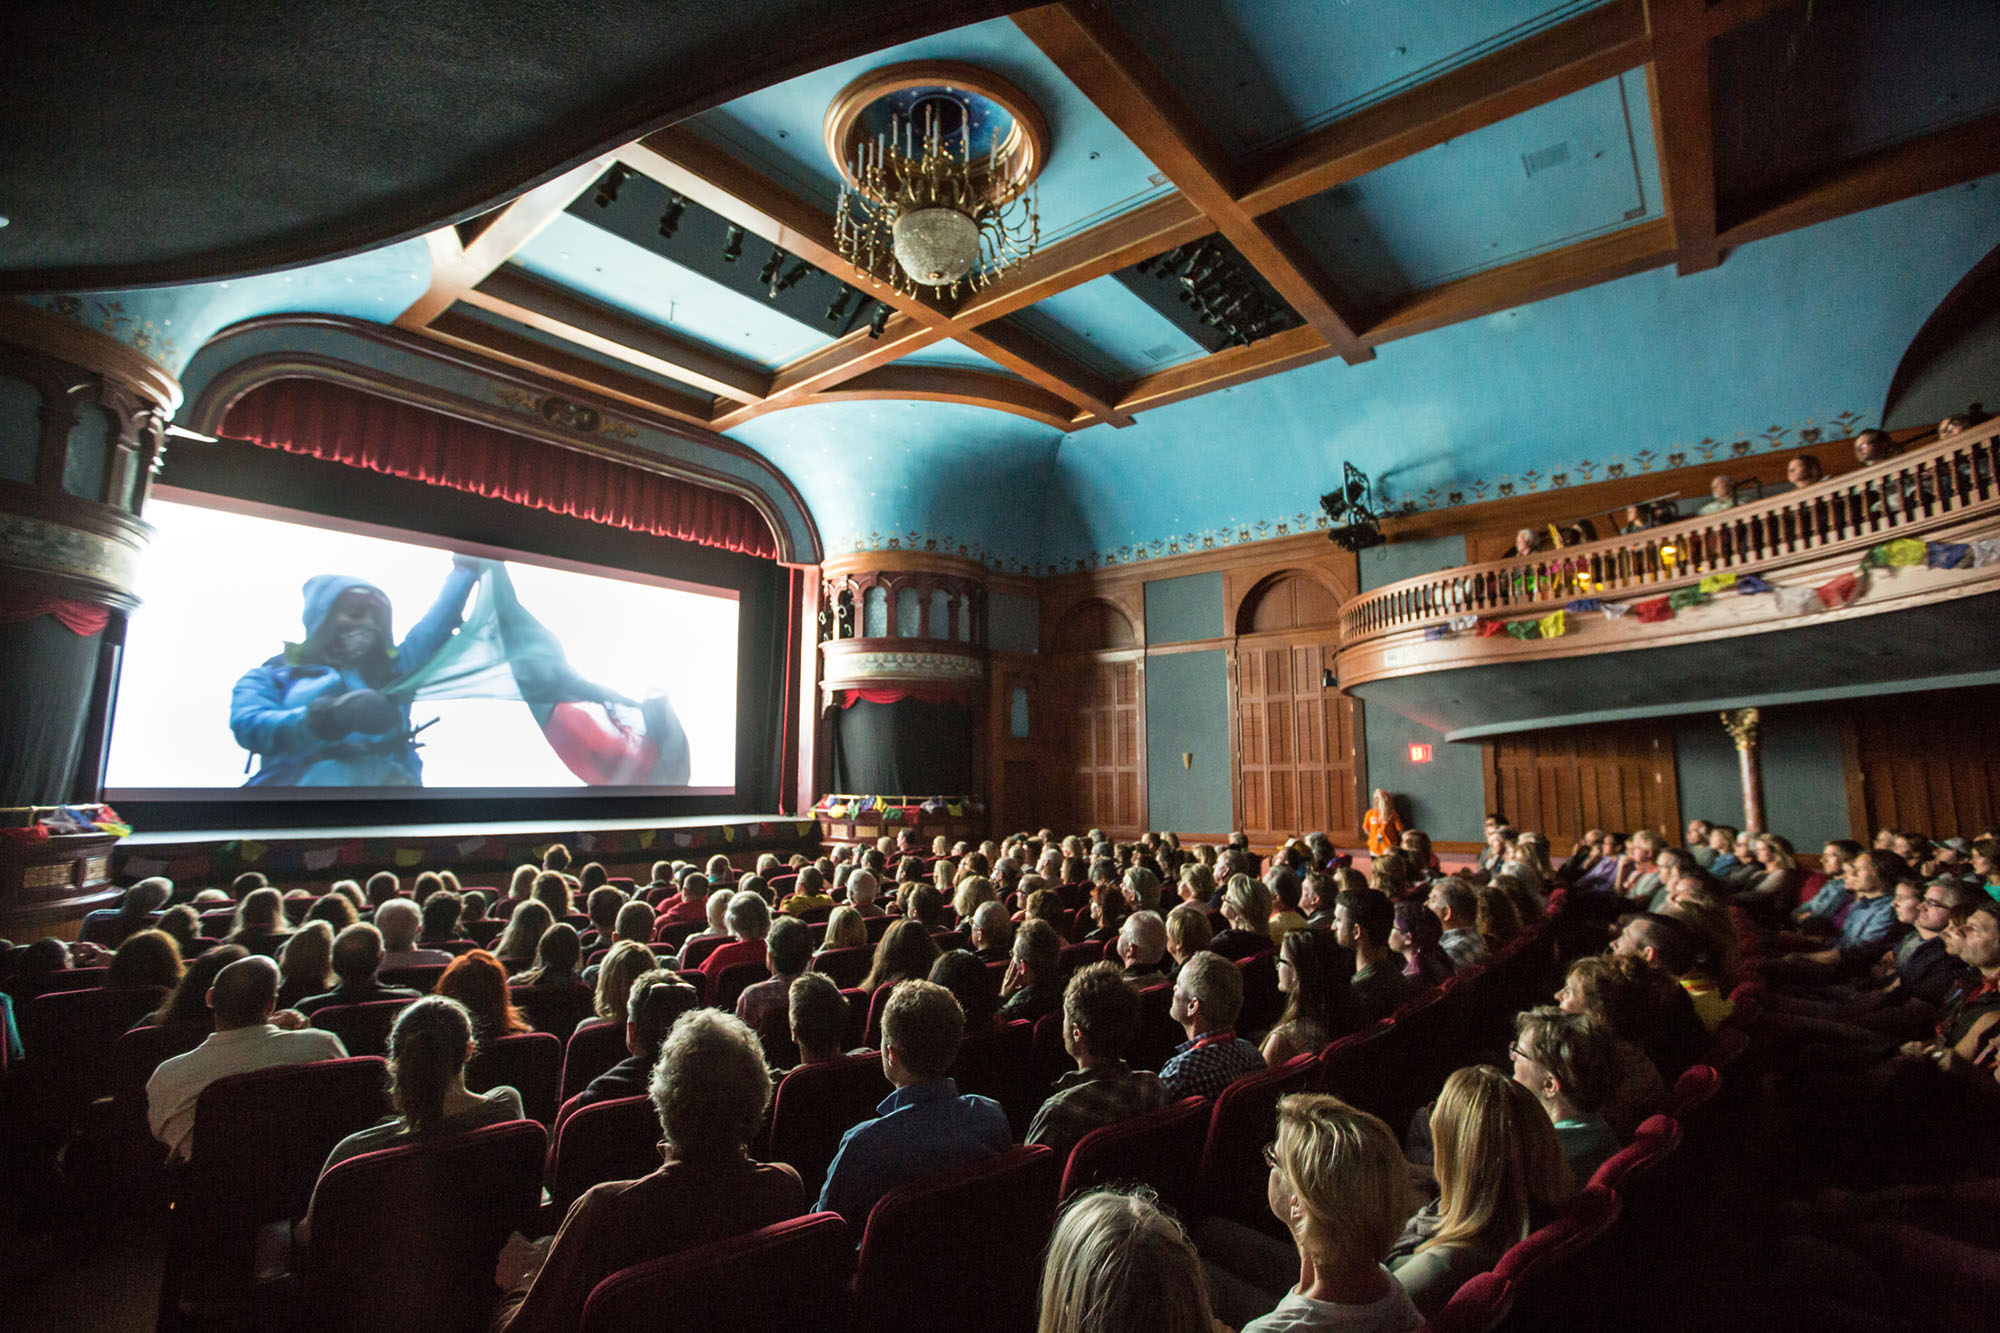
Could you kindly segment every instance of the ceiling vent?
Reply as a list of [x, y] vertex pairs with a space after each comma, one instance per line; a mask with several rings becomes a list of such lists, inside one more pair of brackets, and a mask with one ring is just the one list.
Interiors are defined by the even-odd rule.
[[1523, 156], [1522, 161], [1526, 175], [1531, 178], [1541, 172], [1565, 163], [1569, 160], [1570, 154], [1568, 142], [1561, 142]]

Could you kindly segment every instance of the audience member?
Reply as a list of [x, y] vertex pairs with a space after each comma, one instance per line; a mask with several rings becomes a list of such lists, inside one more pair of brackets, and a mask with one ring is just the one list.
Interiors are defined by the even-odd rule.
[[636, 979], [659, 968], [659, 960], [648, 944], [627, 940], [613, 945], [599, 969], [592, 996], [592, 1011], [597, 1019], [620, 1023], [628, 1021], [627, 1002]]
[[959, 1094], [948, 1074], [964, 1034], [964, 1014], [949, 990], [926, 981], [910, 980], [898, 985], [888, 1001], [882, 1023], [882, 1070], [895, 1090], [878, 1106], [879, 1117], [851, 1128], [842, 1138], [815, 1210], [837, 1212], [859, 1235], [876, 1201], [894, 1187], [1005, 1151], [1013, 1140], [1001, 1105], [985, 1097]]
[[282, 897], [275, 889], [265, 887], [253, 890], [239, 902], [232, 929], [224, 942], [241, 946], [251, 953], [274, 958], [288, 933], [284, 920]]
[[1215, 1333], [1216, 1326], [1197, 1253], [1180, 1225], [1148, 1191], [1098, 1189], [1072, 1199], [1058, 1218], [1044, 1261], [1037, 1333]]
[[127, 935], [113, 953], [100, 984], [106, 988], [129, 987], [156, 987], [168, 991], [179, 982], [184, 969], [180, 948], [172, 937], [159, 930], [145, 929]]
[[1001, 988], [1002, 1003], [999, 1016], [1004, 1022], [1019, 1019], [1034, 1021], [1061, 1006], [1063, 996], [1060, 959], [1062, 940], [1055, 928], [1045, 921], [1032, 920], [1022, 924], [1015, 936], [1011, 961], [1003, 977]]
[[766, 942], [770, 978], [747, 986], [738, 996], [734, 1011], [752, 1030], [761, 1032], [767, 1017], [786, 1011], [792, 983], [807, 972], [812, 960], [813, 942], [810, 928], [795, 916], [787, 915], [772, 923]]
[[465, 1067], [474, 1050], [471, 1017], [461, 1004], [443, 996], [427, 996], [401, 1010], [391, 1031], [388, 1046], [392, 1101], [396, 1114], [374, 1127], [348, 1135], [333, 1148], [321, 1172], [360, 1154], [391, 1148], [415, 1137], [434, 1137], [522, 1119], [522, 1098], [514, 1088], [503, 1086], [478, 1095], [465, 1088]]
[[281, 982], [277, 1002], [278, 1009], [293, 1009], [310, 997], [327, 992], [336, 984], [331, 964], [335, 933], [326, 921], [314, 920], [306, 922], [288, 938], [279, 956]]
[[530, 1026], [519, 1010], [511, 1003], [505, 971], [496, 956], [484, 950], [474, 950], [455, 960], [440, 977], [434, 993], [459, 1001], [471, 1015], [476, 1043], [483, 1046], [505, 1037], [530, 1030]]
[[806, 1202], [797, 1172], [789, 1165], [757, 1163], [746, 1151], [762, 1125], [771, 1097], [771, 1081], [756, 1036], [735, 1016], [700, 1009], [681, 1015], [663, 1045], [649, 1088], [666, 1141], [662, 1167], [639, 1180], [604, 1183], [587, 1190], [571, 1208], [541, 1263], [514, 1245], [502, 1258], [503, 1268], [513, 1258], [512, 1297], [493, 1323], [494, 1333], [570, 1333], [579, 1326], [587, 1296], [605, 1277], [634, 1264], [771, 1225], [803, 1213]]
[[908, 980], [926, 978], [939, 953], [937, 946], [923, 926], [914, 920], [900, 920], [891, 924], [878, 942], [870, 970], [862, 982], [861, 989], [870, 993], [886, 985], [892, 986]]
[[998, 1004], [997, 985], [987, 967], [966, 949], [944, 951], [934, 962], [927, 979], [946, 988], [960, 1004], [967, 1034], [990, 1032], [995, 1027]]
[[1171, 1015], [1187, 1036], [1160, 1073], [1172, 1097], [1213, 1096], [1235, 1080], [1267, 1067], [1257, 1046], [1237, 1036], [1234, 1026], [1243, 1004], [1243, 978], [1238, 966], [1215, 952], [1203, 952], [1193, 956], [1179, 971], [1172, 994]]
[[1299, 1055], [1315, 1053], [1354, 1025], [1348, 970], [1353, 964], [1328, 932], [1299, 929], [1286, 934], [1277, 952], [1277, 986], [1286, 1003], [1282, 1016], [1264, 1040], [1261, 1050], [1266, 1064], [1275, 1069]]
[[1390, 938], [1391, 949], [1404, 959], [1404, 974], [1427, 987], [1441, 984], [1456, 973], [1456, 965], [1441, 945], [1443, 928], [1436, 915], [1425, 903], [1411, 898], [1395, 902], [1395, 926]]
[[453, 955], [446, 951], [417, 947], [417, 937], [423, 925], [422, 908], [408, 899], [396, 899], [381, 906], [375, 913], [374, 923], [381, 935], [383, 943], [383, 966], [393, 968], [436, 965], [445, 966], [453, 960]]
[[789, 1031], [801, 1066], [824, 1063], [840, 1056], [851, 1015], [847, 1000], [832, 979], [822, 974], [809, 972], [793, 981], [788, 994]]
[[1273, 897], [1269, 888], [1260, 881], [1240, 872], [1229, 879], [1224, 890], [1221, 911], [1227, 927], [1212, 937], [1208, 949], [1233, 962], [1271, 950], [1275, 946], [1269, 930]]
[[710, 981], [711, 986], [726, 968], [742, 963], [766, 964], [766, 941], [772, 922], [769, 904], [754, 888], [737, 891], [730, 899], [724, 918], [731, 941], [715, 948], [702, 960], [699, 969]]
[[1165, 961], [1168, 945], [1167, 926], [1156, 910], [1147, 909], [1132, 913], [1121, 926], [1116, 946], [1117, 954], [1125, 976], [1141, 987], [1170, 979], [1170, 971]]
[[536, 899], [529, 899], [518, 903], [513, 910], [508, 923], [494, 944], [492, 954], [509, 972], [528, 969], [536, 955], [542, 936], [554, 925], [554, 918], [546, 904]]
[[1005, 905], [997, 901], [988, 901], [980, 905], [973, 915], [969, 934], [973, 952], [982, 963], [1006, 962], [1010, 959], [1014, 927]]
[[1536, 1096], [1553, 1123], [1565, 1157], [1577, 1179], [1586, 1181], [1620, 1145], [1618, 1137], [1598, 1110], [1609, 1093], [1615, 1065], [1614, 1038], [1608, 1030], [1586, 1015], [1566, 1013], [1553, 1006], [1540, 1006], [1517, 1016], [1515, 1042], [1510, 1051], [1514, 1078]]
[[1333, 930], [1336, 943], [1352, 952], [1354, 969], [1348, 988], [1356, 1022], [1366, 1024], [1389, 1016], [1424, 989], [1421, 981], [1405, 973], [1403, 960], [1389, 946], [1395, 927], [1395, 908], [1384, 895], [1366, 887], [1342, 891], [1334, 901]]
[[162, 1061], [146, 1083], [149, 1123], [154, 1136], [167, 1146], [173, 1159], [186, 1159], [191, 1153], [196, 1103], [203, 1089], [219, 1078], [273, 1067], [346, 1057], [347, 1052], [337, 1035], [305, 1027], [295, 1014], [287, 1026], [273, 1020], [279, 979], [278, 966], [268, 958], [253, 955], [236, 959], [217, 972], [205, 998], [213, 1017], [215, 1031], [197, 1049]]
[[1472, 885], [1454, 877], [1448, 877], [1432, 884], [1425, 903], [1440, 923], [1441, 931], [1438, 943], [1457, 971], [1462, 973], [1483, 965], [1490, 959], [1490, 949], [1477, 927], [1478, 897]]
[[697, 990], [668, 970], [651, 970], [637, 975], [628, 989], [624, 1027], [626, 1057], [595, 1078], [564, 1105], [569, 1109], [599, 1101], [646, 1094], [660, 1049], [679, 1016], [700, 1006]]
[[1158, 1074], [1132, 1070], [1123, 1059], [1141, 1020], [1139, 990], [1110, 963], [1096, 963], [1079, 970], [1069, 981], [1063, 999], [1063, 1038], [1065, 1050], [1077, 1064], [1076, 1070], [1062, 1076], [1031, 1122], [1025, 1142], [1045, 1145], [1064, 1155], [1090, 1130], [1162, 1108], [1170, 1099]]
[[309, 1016], [326, 1007], [367, 1003], [380, 1000], [415, 999], [419, 993], [411, 988], [385, 986], [379, 981], [378, 972], [383, 957], [382, 938], [375, 926], [363, 923], [344, 929], [334, 940], [331, 962], [338, 984], [331, 990], [302, 1000], [294, 1007], [301, 1013]]

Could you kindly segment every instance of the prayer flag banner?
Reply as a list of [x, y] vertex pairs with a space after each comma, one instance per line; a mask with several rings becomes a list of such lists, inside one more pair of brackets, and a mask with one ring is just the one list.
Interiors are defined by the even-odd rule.
[[1566, 616], [1566, 611], [1557, 611], [1541, 618], [1539, 622], [1540, 635], [1544, 638], [1563, 637], [1568, 631]]
[[1799, 615], [1818, 608], [1820, 604], [1818, 589], [1786, 587], [1776, 589], [1775, 598], [1781, 613], [1789, 615]]
[[1691, 607], [1704, 605], [1708, 599], [1707, 594], [1698, 588], [1690, 588], [1674, 591], [1667, 600], [1671, 608], [1677, 611]]
[[1754, 594], [1769, 593], [1774, 591], [1774, 586], [1764, 579], [1755, 575], [1747, 574], [1739, 577], [1735, 586], [1739, 594]]
[[1720, 573], [1707, 576], [1701, 579], [1698, 586], [1700, 593], [1711, 594], [1722, 591], [1736, 584], [1739, 577], [1736, 573]]
[[1927, 543], [1927, 564], [1929, 568], [1946, 570], [1964, 567], [1970, 563], [1971, 547], [1966, 543], [1934, 543]]
[[1816, 589], [1820, 602], [1827, 609], [1838, 609], [1851, 603], [1860, 595], [1862, 588], [1860, 577], [1853, 572], [1839, 576]]
[[1435, 641], [1442, 640], [1452, 637], [1453, 630], [1447, 625], [1425, 627], [1424, 637], [1425, 641]]
[[333, 866], [338, 858], [338, 848], [311, 849], [303, 853], [302, 862], [305, 869], [315, 871], [325, 870]]
[[1507, 623], [1505, 627], [1507, 633], [1518, 640], [1523, 641], [1540, 637], [1540, 629], [1539, 622], [1534, 620], [1521, 620]]
[[424, 858], [424, 852], [418, 848], [398, 848], [394, 855], [395, 863], [401, 868], [410, 868], [421, 864]]
[[1483, 619], [1478, 622], [1477, 633], [1479, 637], [1493, 637], [1506, 632], [1506, 627], [1502, 622], [1488, 619]]
[[1970, 543], [1973, 564], [1977, 567], [1986, 567], [2000, 562], [2000, 538], [1979, 539]]
[[1633, 610], [1641, 621], [1647, 623], [1662, 622], [1673, 618], [1674, 610], [1669, 599], [1663, 597], [1640, 602], [1634, 605]]
[[1898, 538], [1874, 549], [1885, 554], [1885, 563], [1892, 567], [1914, 567], [1926, 563], [1926, 543], [1910, 538]]
[[1591, 598], [1573, 600], [1567, 603], [1564, 609], [1569, 613], [1582, 615], [1601, 609], [1602, 605], [1601, 599]]
[[1602, 608], [1604, 616], [1608, 620], [1622, 619], [1632, 613], [1632, 605], [1628, 603], [1607, 603]]
[[1456, 632], [1474, 629], [1480, 621], [1476, 615], [1463, 615], [1452, 618], [1449, 622], [1449, 627]]

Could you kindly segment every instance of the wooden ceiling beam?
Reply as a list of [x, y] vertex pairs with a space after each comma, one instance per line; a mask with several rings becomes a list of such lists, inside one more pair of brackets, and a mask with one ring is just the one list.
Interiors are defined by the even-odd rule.
[[1785, 198], [1765, 206], [1723, 230], [1718, 240], [1726, 249], [2000, 172], [2000, 113], [1994, 113], [1916, 140], [1896, 145], [1834, 168]]
[[985, 356], [1032, 383], [1078, 402], [1089, 416], [1078, 422], [1078, 427], [1101, 421], [1119, 428], [1133, 424], [1131, 416], [1117, 406], [1118, 389], [1113, 383], [1015, 326], [998, 321], [958, 332], [957, 339], [965, 346]]
[[705, 344], [673, 334], [650, 323], [585, 298], [565, 288], [523, 272], [504, 270], [493, 274], [462, 298], [466, 303], [737, 403], [759, 403], [770, 393], [772, 376], [760, 366], [719, 352]]
[[1259, 217], [1451, 139], [1506, 119], [1644, 64], [1652, 55], [1643, 0], [1615, 0], [1279, 146], [1248, 164], [1242, 178], [1252, 183], [1237, 199], [1247, 213]]
[[496, 270], [595, 183], [613, 159], [605, 154], [528, 191], [507, 204], [475, 220], [472, 238], [461, 242], [457, 227], [441, 228], [427, 236], [433, 261], [432, 278], [426, 292], [394, 321], [398, 327], [420, 331]]
[[437, 316], [422, 333], [445, 344], [476, 352], [506, 364], [531, 371], [612, 400], [628, 403], [687, 423], [709, 426], [712, 415], [711, 400], [672, 392], [637, 375], [627, 374], [557, 348], [549, 347], [453, 310]]
[[1148, 158], [1337, 353], [1352, 363], [1373, 357], [1340, 311], [1330, 283], [1295, 240], [1269, 232], [1237, 201], [1229, 180], [1229, 166], [1211, 136], [1157, 69], [1101, 5], [1080, 0], [1065, 0], [1015, 14], [1012, 21]]
[[1678, 252], [1670, 222], [1657, 219], [1415, 292], [1386, 311], [1363, 335], [1376, 345], [1520, 306], [1674, 262]]
[[818, 395], [816, 401], [871, 400], [918, 400], [972, 404], [1019, 415], [1065, 431], [1074, 429], [1074, 411], [1065, 398], [1009, 376], [969, 368], [896, 364], [868, 371]]
[[1308, 324], [1264, 338], [1246, 347], [1232, 347], [1203, 358], [1149, 374], [1129, 385], [1119, 403], [1121, 409], [1135, 414], [1332, 358], [1336, 353]]
[[1665, 197], [1665, 213], [1673, 228], [1678, 251], [1678, 271], [1682, 276], [1711, 269], [1719, 263], [1709, 51], [1705, 0], [1646, 0], [1655, 58], [1648, 68], [1648, 93]]

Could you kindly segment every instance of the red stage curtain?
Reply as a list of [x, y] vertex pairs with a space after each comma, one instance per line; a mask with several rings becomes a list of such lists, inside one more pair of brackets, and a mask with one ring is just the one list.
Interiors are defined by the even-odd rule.
[[843, 709], [851, 708], [857, 703], [864, 702], [885, 705], [911, 699], [929, 703], [964, 702], [967, 693], [966, 689], [950, 687], [921, 687], [899, 688], [883, 688], [842, 689], [840, 703]]
[[85, 637], [101, 633], [109, 623], [110, 611], [106, 607], [82, 601], [64, 598], [52, 593], [16, 586], [0, 586], [0, 624], [14, 624], [47, 614], [72, 633]]
[[322, 380], [287, 377], [255, 388], [232, 406], [220, 431], [256, 444], [616, 526], [764, 558], [776, 558], [776, 544], [767, 522], [751, 504], [737, 496]]

